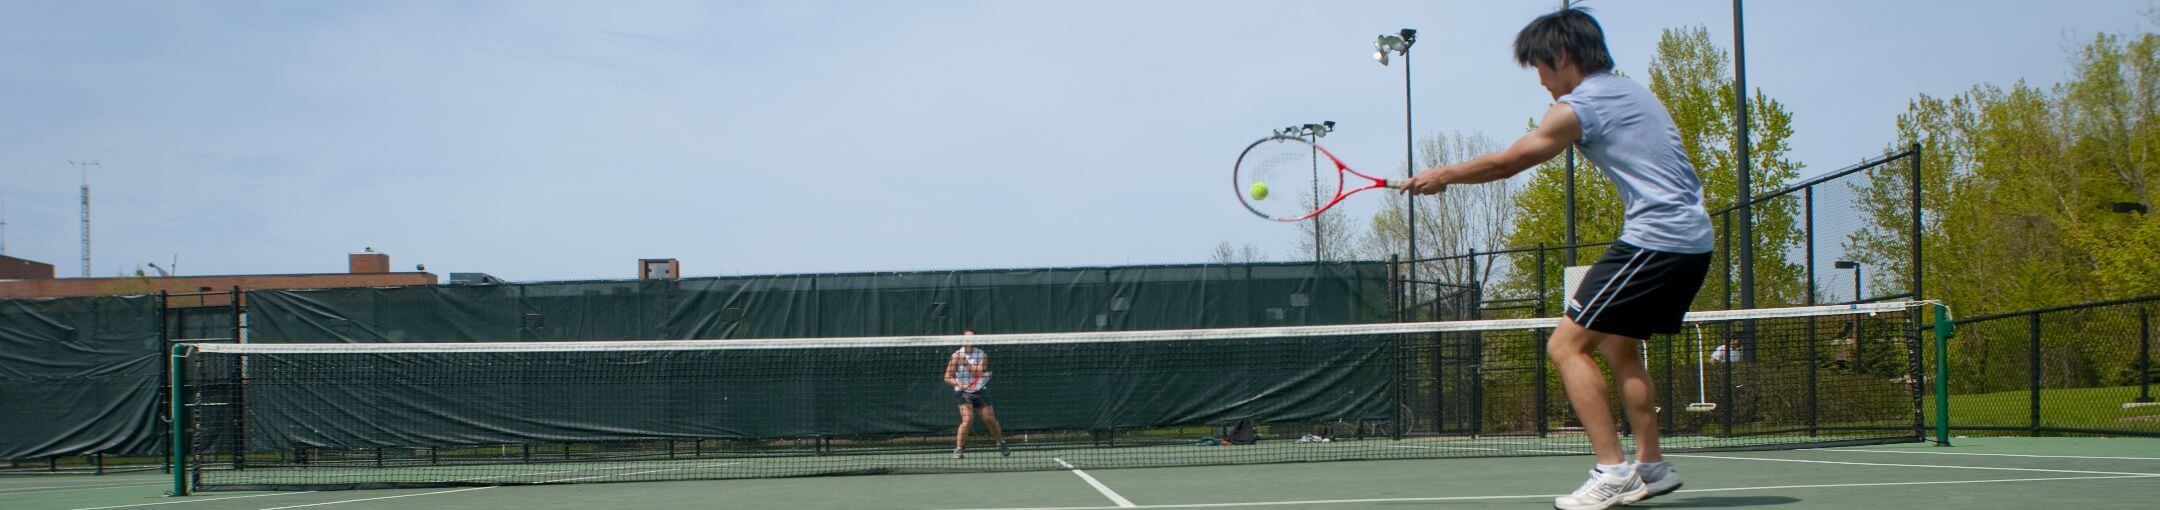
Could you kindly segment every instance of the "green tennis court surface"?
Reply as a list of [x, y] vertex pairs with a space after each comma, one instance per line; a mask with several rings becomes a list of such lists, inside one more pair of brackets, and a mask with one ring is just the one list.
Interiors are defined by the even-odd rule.
[[[180, 498], [162, 497], [170, 479], [154, 472], [113, 475], [19, 475], [0, 477], [0, 507], [12, 510], [138, 508], [164, 509], [409, 508], [495, 508], [525, 510], [565, 508], [882, 508], [905, 509], [1142, 508], [1549, 508], [1550, 497], [1574, 488], [1590, 459], [1570, 456], [1302, 463], [1131, 469], [1091, 468], [1089, 456], [1034, 458], [1057, 452], [1021, 452], [1008, 460], [985, 451], [955, 462], [1060, 462], [1081, 469], [1052, 471], [625, 483], [577, 483], [562, 485], [309, 492], [214, 492]], [[1637, 506], [1648, 508], [1776, 506], [1783, 508], [1862, 508], [1896, 506], [1987, 508], [2151, 508], [2160, 498], [2160, 439], [2068, 438], [1964, 438], [1953, 448], [1906, 444], [1810, 450], [1736, 452], [1673, 455], [1688, 483], [1684, 490]], [[576, 482], [636, 480], [640, 471], [665, 469], [732, 469], [742, 459], [655, 461], [650, 468], [610, 464], [604, 469], [581, 470], [577, 465], [536, 466], [522, 477], [593, 477]], [[1526, 441], [1519, 447], [1568, 449], [1567, 443]], [[1399, 446], [1451, 447], [1449, 442], [1436, 440]], [[1473, 447], [1504, 447], [1487, 438]], [[1260, 445], [1255, 447], [1335, 446], [1341, 445]]]

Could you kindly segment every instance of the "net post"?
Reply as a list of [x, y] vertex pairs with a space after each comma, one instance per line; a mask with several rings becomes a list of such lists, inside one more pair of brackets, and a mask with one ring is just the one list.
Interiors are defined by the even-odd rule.
[[171, 496], [187, 496], [189, 488], [186, 481], [186, 465], [188, 441], [185, 432], [187, 419], [182, 390], [185, 386], [185, 345], [172, 345], [167, 348], [168, 392], [170, 424], [169, 437], [169, 469], [172, 476]]
[[1952, 446], [1949, 435], [1950, 403], [1947, 382], [1949, 376], [1947, 350], [1948, 342], [1954, 334], [1953, 324], [1949, 317], [1947, 305], [1935, 304], [1934, 309], [1935, 368], [1934, 373], [1935, 379], [1934, 383], [1936, 412], [1936, 445], [1940, 447]]

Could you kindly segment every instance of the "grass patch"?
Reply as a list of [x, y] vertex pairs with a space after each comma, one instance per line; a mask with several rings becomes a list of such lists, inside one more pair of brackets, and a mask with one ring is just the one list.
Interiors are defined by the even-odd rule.
[[[2133, 401], [2139, 394], [2139, 386], [2045, 389], [2040, 393], [2042, 426], [2160, 433], [2160, 406], [2125, 408], [2121, 404]], [[2027, 390], [1976, 394], [1954, 394], [1950, 396], [1951, 425], [1954, 430], [1960, 427], [1991, 426], [2025, 427], [2031, 424], [2030, 394]], [[1923, 402], [1931, 427], [1935, 414], [1935, 403], [1931, 397]], [[2160, 386], [2153, 389], [2160, 394]]]

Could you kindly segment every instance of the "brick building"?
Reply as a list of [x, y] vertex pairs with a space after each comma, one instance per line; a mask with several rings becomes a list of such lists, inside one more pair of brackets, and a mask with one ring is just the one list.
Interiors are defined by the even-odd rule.
[[[438, 276], [424, 271], [391, 272], [388, 254], [370, 252], [349, 254], [347, 273], [117, 277], [101, 278], [53, 278], [53, 265], [9, 257], [0, 256], [0, 299], [25, 298], [158, 294], [162, 291], [176, 294], [230, 291], [236, 287], [242, 290], [438, 285]], [[221, 306], [227, 304], [226, 295], [198, 295], [174, 302], [173, 306]]]

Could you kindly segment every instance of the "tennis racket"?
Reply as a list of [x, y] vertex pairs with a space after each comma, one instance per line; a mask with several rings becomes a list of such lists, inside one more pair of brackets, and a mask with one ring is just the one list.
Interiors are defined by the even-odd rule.
[[1234, 169], [1233, 183], [1239, 200], [1248, 210], [1265, 219], [1287, 222], [1301, 221], [1317, 216], [1355, 193], [1379, 188], [1404, 189], [1408, 180], [1399, 178], [1385, 179], [1372, 177], [1351, 169], [1327, 150], [1298, 137], [1277, 135], [1262, 139], [1248, 146], [1240, 156]]

